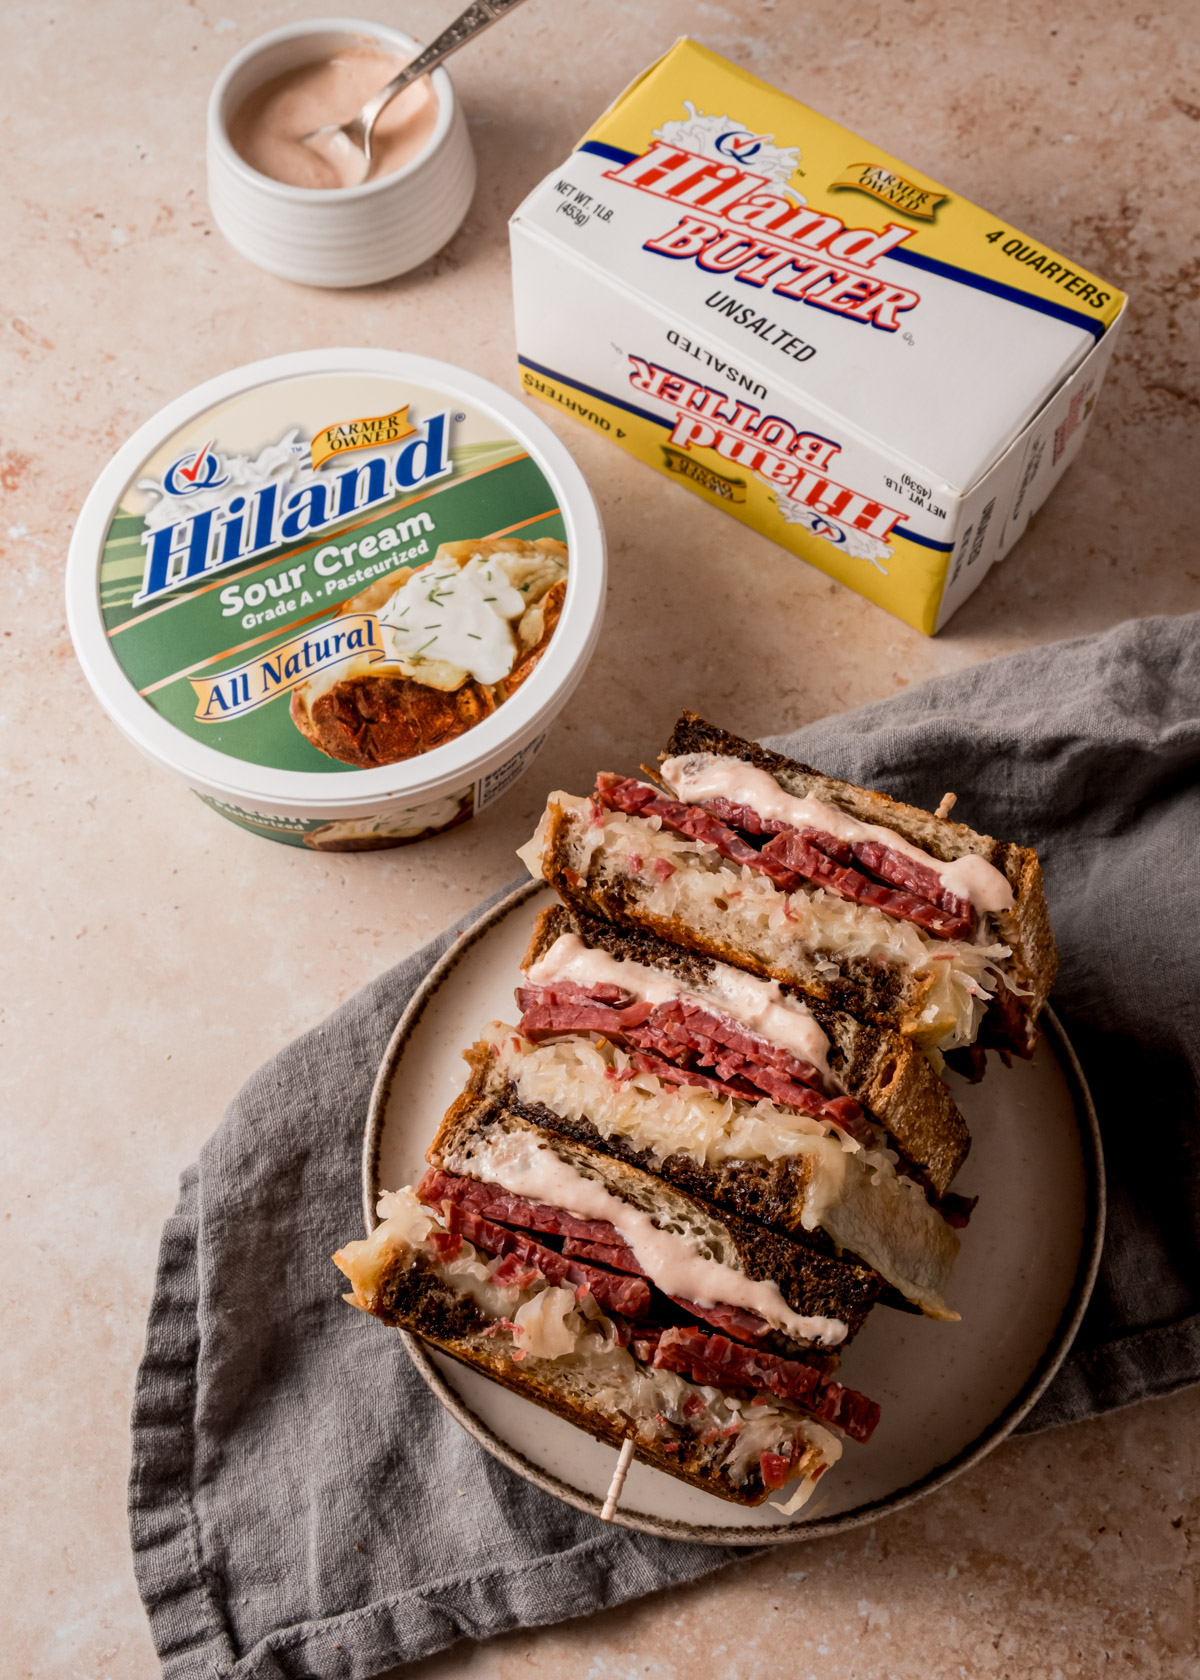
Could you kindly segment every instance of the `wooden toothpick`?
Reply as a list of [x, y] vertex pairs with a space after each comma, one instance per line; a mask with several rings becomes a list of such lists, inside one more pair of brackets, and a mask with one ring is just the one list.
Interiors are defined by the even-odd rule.
[[943, 797], [934, 814], [938, 819], [946, 819], [957, 802], [957, 794], [948, 792]]
[[633, 1457], [635, 1443], [633, 1437], [629, 1435], [623, 1442], [615, 1469], [600, 1516], [601, 1522], [611, 1522], [614, 1517], [629, 1467]]

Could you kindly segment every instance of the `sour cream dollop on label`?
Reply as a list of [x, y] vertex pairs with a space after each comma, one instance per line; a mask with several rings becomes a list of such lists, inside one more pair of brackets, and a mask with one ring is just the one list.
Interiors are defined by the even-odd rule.
[[407, 661], [440, 661], [466, 671], [477, 683], [494, 684], [511, 673], [518, 647], [510, 622], [519, 618], [528, 606], [524, 595], [510, 582], [499, 561], [472, 558], [460, 568], [434, 566], [413, 576], [404, 587], [397, 590], [378, 612], [378, 621], [390, 631], [391, 645], [398, 658]]

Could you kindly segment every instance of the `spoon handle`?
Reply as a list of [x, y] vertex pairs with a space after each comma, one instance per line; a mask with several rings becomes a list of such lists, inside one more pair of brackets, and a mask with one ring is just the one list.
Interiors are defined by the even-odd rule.
[[364, 105], [359, 117], [365, 130], [369, 130], [381, 111], [397, 93], [439, 65], [462, 46], [521, 4], [524, 0], [473, 0], [436, 40]]

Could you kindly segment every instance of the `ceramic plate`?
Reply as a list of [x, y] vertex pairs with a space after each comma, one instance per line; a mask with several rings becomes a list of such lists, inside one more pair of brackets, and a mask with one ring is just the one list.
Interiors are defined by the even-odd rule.
[[[1051, 1010], [1044, 1011], [1044, 1035], [1033, 1059], [1007, 1070], [993, 1058], [986, 1080], [974, 1087], [951, 1074], [950, 1082], [973, 1135], [971, 1154], [954, 1188], [980, 1197], [957, 1263], [950, 1298], [962, 1321], [946, 1325], [879, 1306], [846, 1354], [838, 1376], [881, 1402], [883, 1417], [868, 1447], [850, 1443], [801, 1513], [787, 1519], [769, 1504], [753, 1509], [733, 1505], [637, 1462], [631, 1467], [616, 1520], [636, 1530], [717, 1544], [761, 1545], [839, 1531], [875, 1519], [939, 1487], [992, 1449], [1014, 1428], [1047, 1386], [1074, 1336], [1094, 1280], [1103, 1228], [1103, 1165], [1094, 1110], [1074, 1053]], [[378, 1192], [418, 1181], [425, 1167], [424, 1154], [442, 1115], [465, 1082], [461, 1053], [493, 1017], [515, 1022], [514, 986], [537, 912], [551, 899], [548, 887], [531, 881], [468, 927], [423, 983], [396, 1028], [376, 1082], [363, 1146], [364, 1214], [370, 1231]], [[438, 1398], [487, 1450], [523, 1476], [573, 1505], [598, 1514], [615, 1465], [614, 1450], [400, 1331], [413, 1362]]]

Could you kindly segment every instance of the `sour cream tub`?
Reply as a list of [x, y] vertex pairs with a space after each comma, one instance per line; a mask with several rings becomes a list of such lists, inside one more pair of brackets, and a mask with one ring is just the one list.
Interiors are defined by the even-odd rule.
[[67, 615], [75, 650], [97, 696], [117, 726], [146, 756], [183, 779], [208, 806], [253, 833], [316, 850], [364, 850], [403, 844], [463, 823], [499, 798], [528, 767], [587, 666], [601, 629], [606, 569], [602, 526], [588, 486], [563, 445], [518, 400], [461, 368], [405, 353], [349, 348], [280, 356], [224, 374], [169, 404], [116, 452], [87, 499], [73, 534], [67, 570]]

